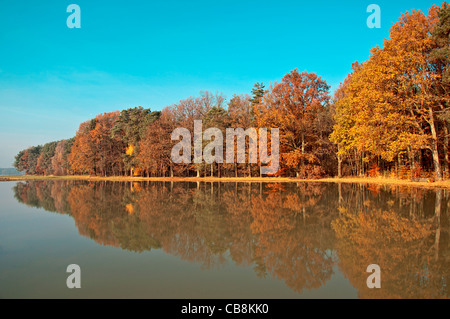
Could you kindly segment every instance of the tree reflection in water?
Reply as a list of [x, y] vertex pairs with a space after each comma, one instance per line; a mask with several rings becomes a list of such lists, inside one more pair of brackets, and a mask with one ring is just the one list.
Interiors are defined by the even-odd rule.
[[[111, 182], [55, 181], [18, 182], [14, 188], [16, 200], [27, 205], [72, 216], [81, 235], [89, 237], [98, 243], [137, 252], [161, 249], [182, 259], [197, 263], [206, 269], [220, 266], [231, 260], [238, 266], [251, 266], [259, 277], [271, 276], [283, 280], [288, 287], [300, 294], [304, 289], [318, 288], [328, 282], [337, 266], [357, 289], [361, 298], [449, 298], [449, 227], [447, 210], [449, 194], [445, 189], [435, 191], [401, 187], [349, 184], [299, 183], [281, 184], [235, 183]], [[382, 272], [382, 289], [367, 289], [365, 268], [372, 263], [380, 265]]]

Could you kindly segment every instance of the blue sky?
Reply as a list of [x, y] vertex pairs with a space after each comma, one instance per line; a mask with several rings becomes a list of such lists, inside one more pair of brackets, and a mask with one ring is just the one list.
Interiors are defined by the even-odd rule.
[[[222, 92], [230, 99], [233, 94], [249, 93], [255, 82], [268, 83], [281, 80], [283, 75], [295, 68], [316, 73], [326, 79], [333, 91], [350, 71], [352, 62], [368, 60], [370, 47], [383, 44], [383, 39], [388, 37], [390, 26], [406, 11], [413, 9], [427, 10], [433, 4], [439, 4], [443, 1], [411, 0], [297, 1], [232, 0], [222, 1], [176, 1], [130, 0], [126, 1], [80, 0], [29, 1], [19, 0], [0, 0], [0, 167], [10, 167], [17, 152], [27, 147], [74, 136], [80, 123], [93, 117], [97, 114], [141, 105], [156, 111], [205, 90]], [[369, 29], [366, 24], [367, 17], [366, 8], [373, 2], [381, 7], [381, 29]], [[77, 3], [81, 9], [81, 29], [69, 29], [66, 24], [68, 4]]]

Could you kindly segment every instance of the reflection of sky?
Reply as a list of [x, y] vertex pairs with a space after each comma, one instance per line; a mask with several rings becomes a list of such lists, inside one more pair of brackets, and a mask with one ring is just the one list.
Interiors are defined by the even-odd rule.
[[[252, 266], [246, 267], [237, 266], [230, 260], [223, 266], [204, 271], [198, 264], [182, 260], [178, 257], [167, 254], [160, 249], [140, 253], [136, 253], [109, 246], [103, 246], [90, 239], [79, 234], [72, 217], [27, 206], [16, 201], [12, 189], [16, 182], [0, 182], [0, 242], [3, 252], [0, 248], [0, 297], [7, 298], [300, 298], [332, 298], [338, 296], [342, 298], [357, 298], [356, 291], [335, 267], [334, 271], [335, 275], [321, 288], [309, 291], [305, 289], [300, 296], [285, 285], [282, 280], [257, 278]], [[81, 289], [67, 289], [66, 284], [67, 275], [66, 267], [73, 262], [81, 267]]]
[[367, 60], [370, 47], [382, 44], [392, 22], [397, 20], [401, 13], [412, 8], [427, 9], [434, 1], [418, 0], [377, 1], [382, 11], [382, 28], [375, 30], [366, 28], [366, 8], [372, 1], [353, 0], [349, 1], [254, 1], [250, 0], [214, 1], [99, 1], [76, 0], [81, 9], [81, 29], [68, 29], [66, 25], [68, 1], [2, 1], [0, 13], [0, 134], [0, 167], [10, 167], [15, 154], [26, 147], [74, 136], [79, 124], [97, 114], [141, 105], [156, 110], [185, 98], [198, 94], [200, 90], [221, 91], [229, 98], [235, 93], [249, 93], [255, 82], [269, 83], [280, 80], [284, 74], [295, 68], [316, 73], [326, 79], [334, 90], [349, 72], [352, 62]]

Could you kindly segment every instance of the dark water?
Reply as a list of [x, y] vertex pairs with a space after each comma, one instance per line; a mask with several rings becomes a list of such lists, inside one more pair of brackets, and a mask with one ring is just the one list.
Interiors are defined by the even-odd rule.
[[[33, 182], [0, 182], [0, 297], [8, 298], [316, 298], [449, 298], [450, 264], [448, 208], [449, 191], [374, 185], [303, 183], [295, 184], [215, 183], [37, 181]], [[366, 282], [369, 273], [365, 271], [369, 264], [379, 264], [381, 271], [381, 289], [368, 289]], [[67, 289], [68, 264], [78, 264], [81, 269], [81, 289]]]

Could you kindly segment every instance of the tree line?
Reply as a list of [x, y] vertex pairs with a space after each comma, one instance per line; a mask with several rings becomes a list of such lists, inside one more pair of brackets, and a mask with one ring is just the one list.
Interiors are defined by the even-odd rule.
[[194, 132], [194, 120], [202, 120], [204, 130], [214, 127], [224, 131], [228, 128], [280, 128], [280, 169], [274, 176], [295, 176], [301, 178], [317, 178], [327, 176], [377, 176], [381, 174], [404, 178], [434, 177], [437, 181], [449, 177], [450, 67], [450, 5], [445, 1], [441, 6], [432, 6], [427, 14], [415, 10], [404, 13], [391, 28], [389, 38], [385, 40], [382, 48], [373, 48], [369, 59], [363, 63], [355, 62], [349, 75], [332, 96], [326, 80], [315, 74], [295, 69], [286, 74], [280, 81], [267, 87], [261, 83], [256, 83], [250, 94], [235, 95], [228, 101], [223, 94], [207, 92], [180, 101], [159, 111], [152, 111], [141, 106], [120, 111], [101, 114], [81, 124], [74, 138], [27, 148], [17, 154], [14, 165], [19, 171], [39, 175], [63, 175], [86, 174], [102, 176], [216, 176], [248, 177], [259, 176], [260, 164], [249, 164], [247, 147], [245, 163], [230, 162], [218, 163], [172, 164], [171, 151], [177, 141], [171, 141], [171, 132], [179, 126]]

